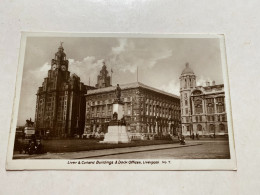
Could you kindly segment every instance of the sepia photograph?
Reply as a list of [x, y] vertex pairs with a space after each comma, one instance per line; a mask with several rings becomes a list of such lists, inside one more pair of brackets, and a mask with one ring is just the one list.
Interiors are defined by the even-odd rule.
[[85, 33], [35, 33], [23, 32], [22, 36], [16, 86], [16, 90], [6, 166], [8, 170], [62, 169], [101, 170], [236, 170], [236, 164], [231, 112], [231, 104], [226, 59], [224, 35], [181, 35], [127, 34], [121, 33], [115, 34]]

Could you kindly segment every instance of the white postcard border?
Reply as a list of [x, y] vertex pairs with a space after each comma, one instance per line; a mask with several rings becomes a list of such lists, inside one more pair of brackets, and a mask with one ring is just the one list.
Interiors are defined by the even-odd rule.
[[[19, 66], [18, 64], [14, 101], [13, 106], [11, 126], [8, 145], [8, 149], [6, 163], [6, 169], [9, 170], [81, 170], [237, 170], [236, 160], [234, 137], [232, 118], [230, 94], [228, 76], [228, 71], [225, 44], [225, 39], [223, 34], [216, 35], [210, 34], [162, 34], [124, 33], [78, 33], [44, 32], [22, 32], [19, 60]], [[108, 37], [147, 38], [220, 38], [221, 59], [224, 83], [228, 126], [230, 155], [230, 159], [130, 159], [120, 159], [121, 164], [115, 164], [117, 160], [113, 159], [99, 160], [92, 159], [54, 160], [46, 159], [42, 160], [32, 159], [13, 159], [13, 151], [15, 134], [18, 115], [19, 104], [22, 80], [26, 43], [27, 37], [55, 37]], [[94, 164], [89, 164], [91, 161], [95, 161]], [[151, 163], [143, 163], [147, 161]], [[135, 164], [140, 162], [143, 164]], [[158, 163], [153, 161], [160, 161]]]

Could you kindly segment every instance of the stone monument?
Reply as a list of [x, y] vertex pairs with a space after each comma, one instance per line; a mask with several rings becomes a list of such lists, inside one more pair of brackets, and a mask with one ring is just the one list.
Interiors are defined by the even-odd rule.
[[123, 107], [124, 103], [122, 102], [120, 98], [121, 96], [121, 89], [118, 83], [115, 91], [115, 95], [116, 97], [113, 104], [113, 115], [112, 119], [109, 124], [108, 129], [108, 133], [106, 133], [104, 139], [101, 143], [117, 143], [115, 144], [122, 143], [128, 143], [131, 141], [127, 133], [126, 124], [123, 113]]

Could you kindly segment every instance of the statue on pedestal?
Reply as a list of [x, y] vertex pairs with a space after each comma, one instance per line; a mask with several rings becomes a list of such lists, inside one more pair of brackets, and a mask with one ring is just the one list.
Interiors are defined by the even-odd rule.
[[115, 98], [116, 102], [120, 102], [121, 93], [121, 89], [119, 85], [118, 83], [115, 91], [116, 99]]
[[34, 123], [31, 119], [31, 117], [29, 121], [27, 118], [26, 123], [26, 125], [24, 126], [29, 127], [33, 127]]
[[111, 143], [115, 144], [122, 143], [127, 143], [131, 142], [131, 140], [127, 132], [126, 121], [124, 117], [124, 113], [123, 108], [124, 102], [120, 100], [121, 96], [121, 89], [118, 83], [117, 86], [115, 90], [115, 95], [116, 97], [113, 104], [113, 113], [112, 120], [109, 122], [108, 131], [105, 135], [104, 140], [100, 143]]
[[114, 112], [113, 115], [113, 120], [116, 120], [114, 121], [118, 120], [118, 116], [117, 112]]

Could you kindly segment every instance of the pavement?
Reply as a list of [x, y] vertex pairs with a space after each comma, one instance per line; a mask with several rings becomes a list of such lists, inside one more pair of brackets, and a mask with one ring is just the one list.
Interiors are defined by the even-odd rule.
[[[123, 154], [113, 154], [115, 155], [105, 156], [95, 157], [95, 159], [230, 159], [229, 144], [227, 140], [209, 141], [197, 141], [193, 140], [192, 143], [200, 143], [200, 145], [194, 145], [191, 147], [180, 147], [157, 150], [140, 152], [139, 152]], [[186, 143], [190, 143], [188, 140]]]
[[196, 141], [186, 143], [186, 145], [174, 144], [151, 145], [147, 146], [130, 147], [124, 148], [107, 149], [99, 150], [84, 151], [76, 152], [56, 153], [49, 153], [38, 155], [18, 154], [14, 154], [14, 159], [77, 159], [96, 158], [116, 155], [127, 154], [154, 151], [169, 149], [180, 148], [190, 147], [195, 146], [202, 145], [202, 143], [198, 141], [194, 142]]

